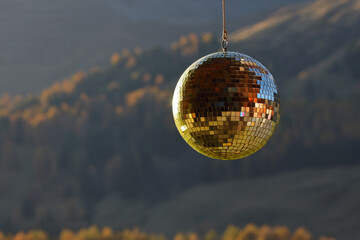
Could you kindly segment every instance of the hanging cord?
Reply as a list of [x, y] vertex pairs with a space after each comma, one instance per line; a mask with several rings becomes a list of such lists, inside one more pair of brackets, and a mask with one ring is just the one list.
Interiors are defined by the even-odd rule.
[[228, 51], [227, 50], [229, 43], [227, 39], [228, 34], [226, 30], [225, 11], [225, 0], [222, 0], [223, 17], [223, 25], [222, 42], [221, 46], [222, 48], [224, 53]]

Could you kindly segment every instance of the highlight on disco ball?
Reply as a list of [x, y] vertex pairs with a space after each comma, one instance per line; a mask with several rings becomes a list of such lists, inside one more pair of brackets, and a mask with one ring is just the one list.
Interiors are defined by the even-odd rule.
[[178, 82], [174, 92], [172, 106], [175, 123], [178, 130], [186, 142], [195, 150], [208, 157], [221, 160], [233, 160], [246, 157], [258, 151], [269, 141], [279, 123], [280, 117], [280, 98], [275, 80], [269, 71], [258, 61], [244, 54], [233, 52], [217, 52], [204, 57], [196, 61], [183, 73]]

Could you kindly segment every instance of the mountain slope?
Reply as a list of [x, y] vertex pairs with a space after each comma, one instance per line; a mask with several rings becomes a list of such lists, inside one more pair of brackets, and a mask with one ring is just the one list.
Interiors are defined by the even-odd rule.
[[360, 88], [359, 77], [355, 74], [359, 60], [349, 57], [354, 53], [360, 37], [360, 29], [353, 27], [360, 24], [360, 0], [343, 0], [339, 1], [319, 0], [302, 7], [287, 7], [280, 10], [267, 19], [236, 31], [231, 34], [231, 40], [235, 42], [234, 47], [238, 47], [255, 55], [261, 54], [266, 64], [268, 62], [282, 84], [291, 91], [283, 92], [283, 96], [290, 96], [301, 90], [311, 92], [313, 96], [320, 95], [342, 96], [356, 94]]
[[[142, 228], [159, 232], [164, 231], [170, 235], [180, 231], [187, 232], [197, 230], [204, 231], [210, 228], [223, 229], [229, 222], [241, 226], [251, 222], [258, 224], [281, 225], [286, 223], [292, 230], [301, 224], [315, 233], [314, 239], [321, 234], [329, 235], [344, 240], [357, 239], [360, 235], [358, 227], [360, 217], [354, 213], [360, 209], [359, 197], [360, 185], [360, 178], [358, 174], [360, 167], [339, 168], [322, 170], [309, 170], [269, 177], [207, 185], [198, 186], [156, 206], [148, 206], [142, 202], [125, 202], [115, 195], [110, 196], [98, 205], [96, 216], [93, 221], [118, 226], [122, 222], [126, 222], [130, 225], [141, 223]], [[109, 207], [116, 202], [120, 203], [118, 208], [109, 211]]]
[[[87, 70], [95, 66], [103, 66], [107, 64], [109, 56], [116, 51], [120, 51], [124, 48], [164, 46], [169, 44], [180, 35], [191, 32], [216, 31], [220, 32], [220, 1], [216, 4], [204, 0], [186, 4], [181, 1], [128, 1], [108, 0], [104, 1], [84, 0], [73, 1], [69, 0], [57, 1], [32, 0], [28, 1], [18, 0], [1, 0], [0, 5], [0, 80], [1, 88], [0, 93], [8, 92], [14, 94], [33, 93], [38, 92], [45, 87], [79, 70]], [[268, 11], [272, 11], [279, 6], [303, 1], [305, 0], [295, 0], [289, 1], [277, 0], [275, 1], [261, 1], [261, 4], [251, 4], [246, 1], [232, 1], [229, 10], [229, 19], [236, 21], [236, 27], [242, 26], [268, 14]], [[243, 11], [235, 11], [235, 9], [243, 9], [243, 3], [253, 8]], [[247, 16], [251, 13], [259, 13], [252, 16]], [[206, 2], [207, 8], [203, 7]]]
[[[123, 14], [135, 19], [153, 19], [172, 22], [173, 23], [181, 24], [188, 23], [194, 24], [194, 22], [205, 22], [215, 18], [220, 19], [221, 11], [219, 11], [221, 7], [221, 1], [213, 1], [199, 0], [195, 2], [190, 0], [181, 1], [175, 0], [166, 0], [148, 1], [144, 0], [122, 1], [122, 2], [110, 0], [105, 1], [112, 6], [112, 7]], [[292, 1], [280, 0], [270, 1], [262, 0], [251, 1], [245, 0], [226, 0], [227, 12], [228, 19], [235, 19], [242, 15], [247, 15], [250, 13], [260, 12], [266, 9], [276, 9], [282, 6], [291, 5], [304, 2], [309, 2], [309, 0], [290, 0]]]

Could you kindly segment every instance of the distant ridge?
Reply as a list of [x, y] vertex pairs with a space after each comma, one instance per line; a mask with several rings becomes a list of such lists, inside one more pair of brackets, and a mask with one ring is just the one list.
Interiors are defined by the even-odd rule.
[[[100, 0], [64, 0], [58, 1], [36, 0], [1, 0], [0, 8], [0, 94], [7, 92], [12, 94], [37, 93], [47, 86], [66, 77], [79, 70], [86, 71], [95, 66], [105, 66], [112, 53], [127, 48], [131, 49], [135, 47], [147, 48], [157, 46], [167, 46], [181, 35], [193, 32], [220, 31], [220, 24], [221, 4], [220, 0], [198, 0], [194, 1], [186, 0]], [[237, 28], [256, 19], [263, 19], [265, 13], [272, 12], [280, 6], [306, 1], [308, 0], [266, 0], [246, 1], [228, 0], [228, 17], [235, 20], [230, 24]]]
[[328, 24], [338, 24], [351, 25], [358, 21], [359, 21], [360, 5], [360, 0], [318, 0], [313, 3], [302, 4], [297, 7], [295, 6], [285, 7], [277, 11], [273, 15], [266, 19], [257, 23], [245, 27], [231, 33], [229, 40], [237, 42], [247, 40], [254, 38], [265, 31], [272, 31], [272, 30], [287, 26], [287, 27], [291, 26], [289, 30], [300, 32], [306, 28], [311, 26], [314, 22], [321, 21]]
[[279, 10], [269, 17], [259, 22], [230, 33], [230, 40], [233, 48], [250, 53], [255, 56], [261, 56], [264, 64], [269, 66], [276, 75], [277, 80], [290, 91], [283, 92], [283, 96], [294, 96], [299, 89], [308, 89], [316, 97], [328, 95], [337, 96], [351, 96], [358, 93], [360, 88], [358, 78], [358, 61], [356, 57], [359, 52], [360, 27], [360, 4], [359, 0], [318, 0], [312, 3], [302, 4], [298, 6], [285, 7]]

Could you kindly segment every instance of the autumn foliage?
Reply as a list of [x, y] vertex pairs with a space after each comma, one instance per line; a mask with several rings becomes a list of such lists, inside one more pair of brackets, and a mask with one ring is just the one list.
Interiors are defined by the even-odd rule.
[[[316, 240], [312, 236], [312, 234], [302, 227], [298, 228], [293, 234], [287, 227], [281, 226], [270, 227], [266, 225], [259, 227], [252, 224], [248, 224], [243, 228], [239, 228], [230, 224], [222, 234], [218, 234], [216, 230], [212, 229], [207, 231], [203, 236], [194, 232], [178, 233], [170, 239], [175, 240]], [[0, 232], [0, 240], [49, 240], [53, 239], [62, 240], [168, 240], [169, 238], [163, 234], [152, 234], [140, 231], [140, 229], [136, 227], [132, 229], [126, 229], [122, 231], [115, 231], [108, 227], [100, 228], [94, 225], [88, 228], [84, 228], [77, 231], [73, 231], [68, 229], [63, 229], [57, 237], [50, 236], [45, 232], [41, 230], [32, 230], [26, 233], [24, 232], [20, 232], [14, 235], [10, 234], [5, 235], [4, 233]], [[322, 236], [318, 240], [335, 240], [337, 239]]]

